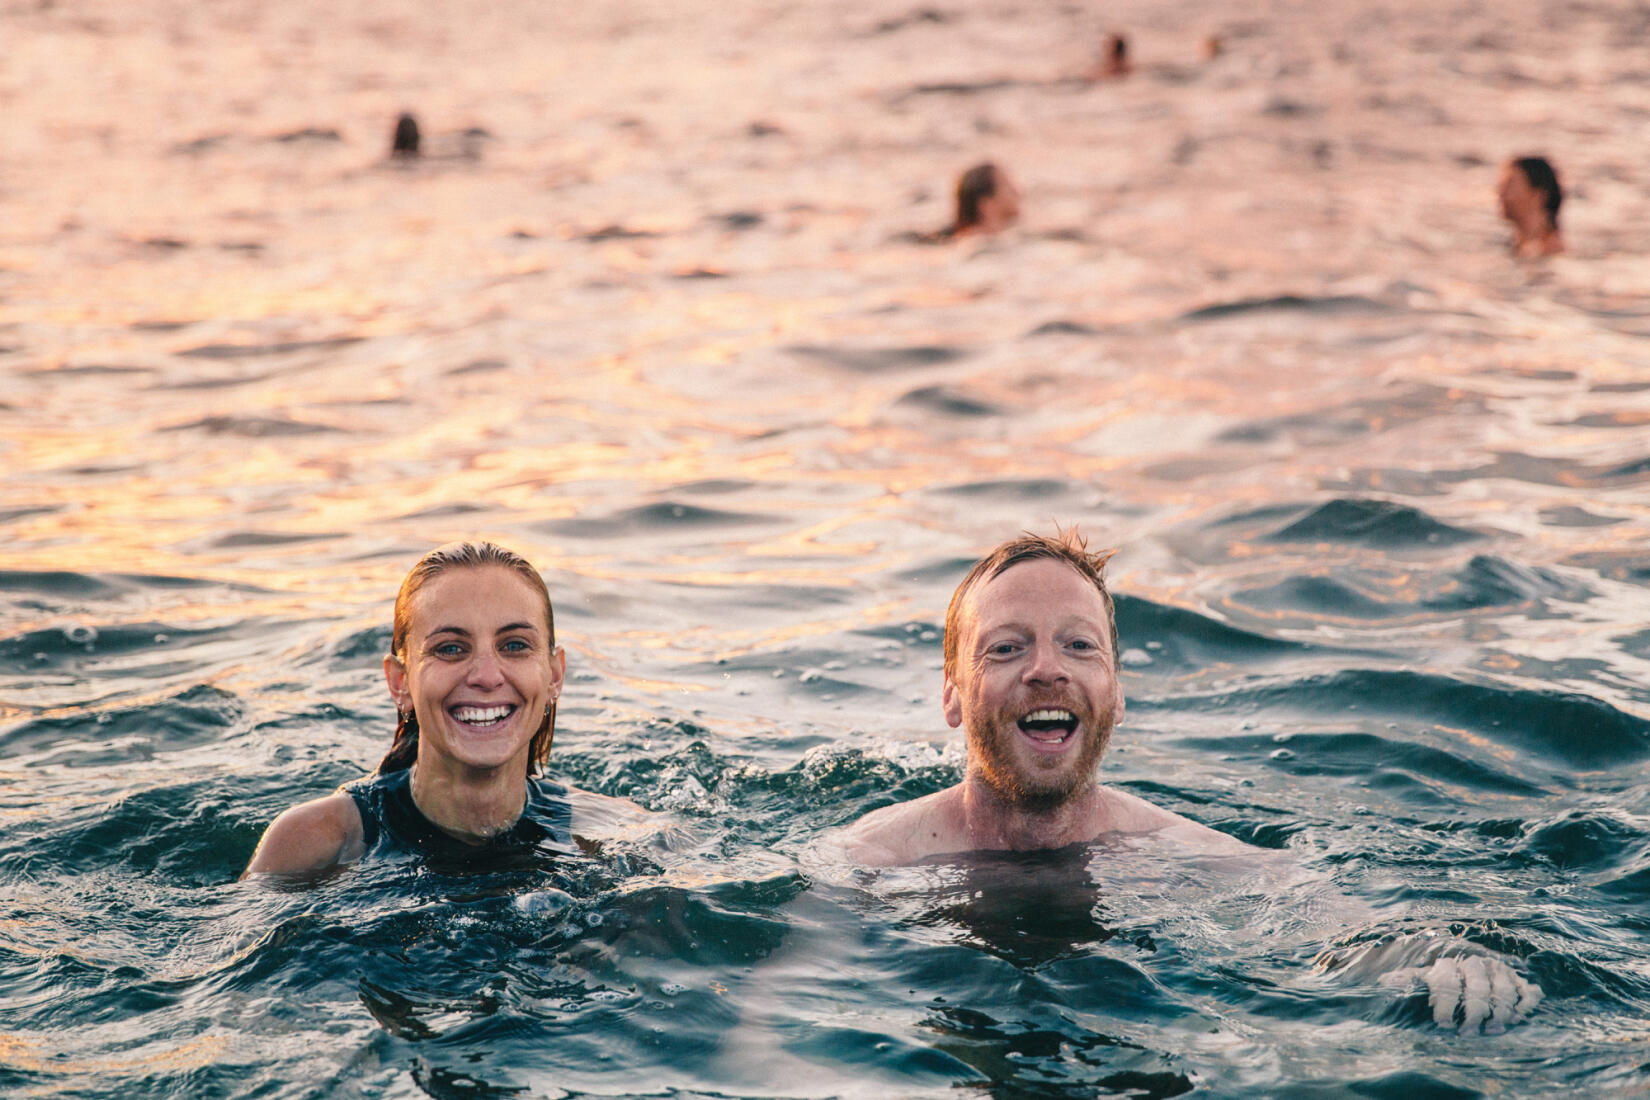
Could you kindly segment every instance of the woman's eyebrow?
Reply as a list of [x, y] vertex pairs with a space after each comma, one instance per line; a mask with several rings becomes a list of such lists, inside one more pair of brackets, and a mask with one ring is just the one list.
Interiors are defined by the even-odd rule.
[[499, 634], [516, 631], [536, 631], [536, 625], [530, 622], [523, 621], [509, 624], [499, 627], [495, 633]]

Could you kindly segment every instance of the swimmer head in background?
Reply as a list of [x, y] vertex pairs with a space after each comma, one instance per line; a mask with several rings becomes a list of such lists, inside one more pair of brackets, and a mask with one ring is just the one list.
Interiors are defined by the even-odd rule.
[[1119, 78], [1130, 74], [1134, 68], [1129, 56], [1127, 37], [1118, 32], [1111, 32], [1106, 35], [1103, 41], [1101, 53], [1092, 72], [1093, 79]]
[[969, 169], [960, 176], [956, 188], [956, 209], [954, 222], [943, 235], [957, 237], [972, 233], [993, 234], [1006, 229], [1017, 221], [1020, 213], [1020, 192], [1005, 172], [992, 163], [986, 162]]
[[1526, 258], [1553, 255], [1564, 251], [1558, 223], [1558, 212], [1563, 199], [1563, 192], [1554, 168], [1544, 156], [1527, 156], [1511, 159], [1503, 168], [1497, 187], [1497, 192], [1502, 215], [1514, 228], [1512, 247], [1515, 255]]
[[420, 129], [416, 119], [411, 113], [404, 112], [398, 117], [393, 133], [391, 155], [397, 158], [417, 158], [421, 152], [421, 138]]

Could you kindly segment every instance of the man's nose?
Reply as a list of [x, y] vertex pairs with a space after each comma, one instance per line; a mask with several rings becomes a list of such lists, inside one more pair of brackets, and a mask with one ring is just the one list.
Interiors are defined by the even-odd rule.
[[1028, 682], [1052, 682], [1068, 679], [1062, 653], [1057, 643], [1050, 639], [1044, 639], [1033, 642], [1023, 677]]

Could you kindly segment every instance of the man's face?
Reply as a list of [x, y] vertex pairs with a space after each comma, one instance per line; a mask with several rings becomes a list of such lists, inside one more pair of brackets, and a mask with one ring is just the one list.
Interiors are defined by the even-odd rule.
[[1014, 565], [996, 577], [979, 582], [964, 596], [955, 673], [944, 683], [943, 704], [948, 724], [965, 729], [971, 766], [1000, 796], [1031, 808], [1050, 809], [1090, 786], [1113, 729], [1122, 719], [1125, 705], [1117, 682], [1106, 607], [1096, 587], [1073, 567], [1057, 559], [1035, 559]]

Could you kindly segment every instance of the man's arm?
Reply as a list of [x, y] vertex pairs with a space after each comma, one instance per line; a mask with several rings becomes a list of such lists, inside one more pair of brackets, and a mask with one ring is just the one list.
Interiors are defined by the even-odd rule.
[[299, 873], [320, 871], [359, 857], [364, 850], [362, 821], [354, 800], [347, 794], [339, 792], [292, 807], [280, 814], [269, 826], [241, 877], [264, 873]]

